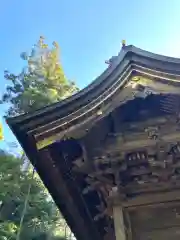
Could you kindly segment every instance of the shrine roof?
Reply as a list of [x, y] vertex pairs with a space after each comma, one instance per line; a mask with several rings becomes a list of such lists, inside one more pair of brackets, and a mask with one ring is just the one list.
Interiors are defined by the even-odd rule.
[[[175, 84], [179, 85], [180, 77], [180, 59], [161, 55], [143, 50], [132, 45], [123, 47], [117, 56], [111, 58], [112, 62], [108, 68], [88, 86], [72, 96], [62, 101], [55, 103], [33, 112], [9, 119], [7, 120], [13, 130], [16, 124], [23, 124], [24, 129], [31, 131], [38, 127], [47, 126], [52, 127], [54, 122], [58, 120], [58, 125], [63, 125], [75, 118], [76, 119], [85, 113], [95, 108], [97, 109], [101, 103], [107, 99], [112, 97], [115, 91], [120, 88], [123, 88], [129, 79], [129, 76], [134, 73], [142, 74], [163, 80], [169, 84]], [[43, 127], [42, 131], [44, 131]]]

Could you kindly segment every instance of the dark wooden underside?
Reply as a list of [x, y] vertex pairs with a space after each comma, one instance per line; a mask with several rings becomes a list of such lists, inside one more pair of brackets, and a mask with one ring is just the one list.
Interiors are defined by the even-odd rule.
[[[14, 128], [14, 131], [30, 159], [36, 168], [42, 179], [60, 210], [63, 214], [78, 240], [100, 240], [104, 238], [109, 231], [113, 229], [113, 221], [109, 212], [108, 203], [112, 204], [106, 194], [106, 190], [108, 191], [118, 183], [115, 180], [119, 179], [120, 192], [121, 194], [117, 201], [120, 205], [123, 201], [124, 210], [129, 216], [130, 222], [127, 227], [128, 231], [132, 233], [132, 238], [127, 240], [149, 239], [158, 240], [170, 238], [166, 237], [170, 235], [172, 240], [176, 240], [178, 237], [179, 217], [178, 216], [179, 202], [172, 202], [171, 195], [180, 201], [179, 166], [179, 148], [180, 136], [179, 119], [174, 111], [167, 113], [162, 107], [162, 103], [166, 102], [166, 96], [159, 95], [155, 96], [151, 95], [144, 99], [139, 98], [132, 100], [117, 108], [107, 116], [98, 121], [94, 124], [89, 124], [87, 130], [86, 135], [78, 139], [70, 138], [65, 138], [44, 149], [37, 151], [34, 138], [23, 131], [19, 132]], [[154, 197], [150, 198], [144, 195], [149, 193]], [[162, 194], [155, 199], [155, 193]], [[115, 178], [115, 170], [119, 171]], [[107, 240], [114, 240], [112, 236]], [[99, 186], [106, 189], [99, 189]]]

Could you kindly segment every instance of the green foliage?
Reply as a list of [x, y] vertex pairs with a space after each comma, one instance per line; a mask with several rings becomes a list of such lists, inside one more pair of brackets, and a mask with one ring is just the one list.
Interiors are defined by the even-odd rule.
[[32, 239], [35, 240], [67, 240], [67, 238], [66, 237], [62, 237], [58, 236], [60, 237], [53, 236], [55, 237], [50, 237], [46, 234], [44, 233], [39, 235], [36, 237]]
[[1, 181], [0, 188], [0, 200], [1, 204], [0, 211], [0, 240], [7, 239], [15, 240], [18, 231], [24, 205], [25, 199], [27, 195], [27, 190], [30, 183], [31, 185], [31, 189], [26, 213], [24, 219], [22, 230], [20, 235], [22, 240], [30, 240], [45, 233], [44, 236], [48, 233], [53, 231], [57, 229], [63, 220], [57, 209], [54, 204], [51, 200], [38, 175], [36, 173], [32, 180], [32, 168], [25, 174], [21, 172], [20, 167], [21, 163], [21, 159], [13, 156], [1, 151], [0, 156], [0, 177]]
[[55, 102], [57, 102], [71, 95], [78, 90], [74, 82], [69, 81], [65, 76], [63, 71], [62, 66], [59, 60], [59, 49], [58, 45], [55, 41], [51, 48], [44, 42], [44, 38], [40, 37], [39, 41], [31, 50], [30, 54], [24, 53], [21, 54], [21, 58], [26, 62], [26, 66], [21, 73], [17, 75], [9, 72], [10, 71], [5, 71], [4, 77], [9, 83], [6, 88], [6, 92], [2, 95], [1, 103], [10, 103], [10, 106], [6, 115], [9, 116], [14, 116], [32, 111], [43, 107]]
[[[0, 151], [0, 178], [1, 182], [0, 187], [0, 216], [0, 240], [16, 240], [17, 232], [19, 231], [20, 223], [29, 184], [32, 184], [28, 204], [21, 231], [20, 238], [22, 240], [47, 240], [64, 240], [67, 238], [62, 238], [58, 236], [64, 236], [64, 230], [65, 222], [44, 187], [38, 175], [36, 173], [32, 181], [32, 167], [26, 173], [21, 171], [22, 158], [21, 159]], [[52, 47], [49, 47], [44, 41], [43, 37], [41, 37], [37, 43], [31, 50], [30, 54], [25, 53], [21, 53], [21, 57], [27, 64], [19, 74], [13, 74], [6, 70], [4, 76], [8, 83], [5, 92], [2, 96], [0, 103], [9, 106], [6, 116], [11, 117], [30, 112], [61, 100], [73, 94], [78, 90], [75, 84], [67, 79], [64, 74], [59, 58], [59, 49], [58, 45], [55, 41]]]

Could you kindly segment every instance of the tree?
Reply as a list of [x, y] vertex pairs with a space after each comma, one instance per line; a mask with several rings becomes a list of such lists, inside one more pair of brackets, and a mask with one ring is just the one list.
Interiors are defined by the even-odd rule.
[[10, 106], [6, 115], [7, 116], [16, 116], [25, 113], [30, 112], [48, 105], [55, 102], [59, 101], [75, 93], [78, 89], [74, 82], [70, 81], [66, 78], [59, 60], [59, 47], [57, 43], [53, 41], [53, 47], [50, 48], [44, 41], [44, 37], [40, 37], [39, 41], [35, 44], [31, 50], [30, 54], [23, 52], [20, 57], [25, 61], [26, 61], [26, 65], [23, 69], [21, 73], [17, 75], [10, 72], [6, 70], [4, 76], [9, 83], [6, 88], [6, 92], [2, 95], [1, 103], [10, 103]]
[[38, 240], [38, 235], [40, 239], [47, 235], [47, 234], [52, 227], [57, 228], [62, 220], [61, 216], [50, 198], [47, 191], [44, 187], [38, 175], [35, 173], [32, 179], [32, 168], [25, 174], [21, 172], [20, 168], [21, 162], [19, 158], [13, 156], [1, 151], [0, 154], [0, 163], [1, 161], [0, 170], [1, 183], [0, 186], [0, 200], [1, 204], [0, 209], [0, 240], [8, 239], [15, 240], [19, 229], [21, 216], [23, 211], [24, 205], [25, 200], [27, 196], [27, 190], [30, 185], [31, 189], [27, 206], [27, 210], [25, 215], [21, 233], [21, 239], [31, 240], [34, 238]]
[[[22, 163], [22, 159], [2, 153], [0, 157], [1, 164], [0, 169], [1, 182], [0, 187], [0, 200], [2, 203], [0, 210], [0, 240], [14, 240], [18, 231], [25, 198], [29, 184], [32, 184], [28, 205], [21, 233], [21, 239], [25, 239], [29, 240], [33, 238], [36, 239], [49, 236], [49, 233], [53, 233], [52, 229], [56, 230], [58, 225], [62, 225], [62, 221], [64, 222], [53, 202], [49, 200], [49, 196], [37, 174], [36, 173], [34, 179], [31, 179], [32, 171], [32, 167], [26, 174], [21, 172], [20, 167]], [[4, 78], [9, 82], [5, 92], [2, 96], [0, 103], [3, 104], [8, 103], [9, 107], [5, 117], [11, 117], [30, 112], [61, 100], [75, 93], [78, 89], [74, 82], [70, 81], [66, 78], [59, 60], [59, 49], [58, 45], [55, 41], [52, 47], [49, 47], [45, 42], [43, 37], [40, 37], [39, 41], [34, 45], [29, 54], [22, 52], [21, 57], [26, 63], [26, 65], [18, 75], [5, 70]]]

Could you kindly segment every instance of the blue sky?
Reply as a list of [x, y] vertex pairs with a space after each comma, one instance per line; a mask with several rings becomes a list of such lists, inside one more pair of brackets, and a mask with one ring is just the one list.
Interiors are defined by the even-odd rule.
[[[127, 44], [132, 44], [144, 49], [154, 52], [177, 57], [180, 57], [180, 35], [179, 31], [180, 21], [180, 0], [131, 0], [127, 1], [117, 0], [48, 0], [28, 0], [24, 1], [20, 0], [1, 0], [0, 13], [0, 27], [1, 31], [0, 44], [1, 48], [0, 61], [0, 95], [5, 88], [6, 83], [3, 77], [4, 68], [16, 73], [23, 67], [24, 63], [19, 56], [22, 51], [28, 51], [36, 41], [40, 35], [43, 35], [50, 44], [54, 40], [58, 42], [61, 48], [61, 58], [65, 72], [68, 78], [75, 80], [79, 87], [83, 88], [104, 70], [106, 66], [104, 61], [119, 52], [121, 45], [121, 40], [126, 39]], [[4, 123], [5, 140], [14, 141], [12, 134]], [[3, 115], [4, 108], [0, 105], [0, 115]], [[0, 147], [5, 147], [5, 142], [1, 142]]]

